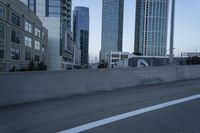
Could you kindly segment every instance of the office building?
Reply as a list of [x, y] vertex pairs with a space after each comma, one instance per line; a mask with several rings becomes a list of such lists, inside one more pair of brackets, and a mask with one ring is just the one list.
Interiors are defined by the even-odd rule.
[[111, 68], [121, 68], [119, 67], [123, 68], [127, 68], [128, 64], [128, 58], [134, 57], [132, 56], [134, 55], [128, 52], [114, 52], [112, 51], [110, 52], [108, 58], [109, 56], [108, 67]]
[[107, 62], [108, 56], [108, 55], [110, 52], [111, 51], [122, 51], [123, 32], [123, 22], [124, 4], [124, 0], [103, 0], [102, 19], [102, 38], [100, 56], [100, 61], [104, 61]]
[[135, 32], [135, 42], [134, 53], [137, 54], [147, 56], [166, 56], [167, 48], [167, 40], [168, 20], [169, 0], [136, 0], [136, 13]]
[[27, 68], [27, 65], [31, 62], [29, 61], [34, 61], [36, 64], [42, 62], [44, 62], [44, 64], [47, 64], [48, 56], [47, 58], [48, 38], [48, 31], [43, 25], [39, 18], [23, 3], [17, 0], [1, 0], [0, 3], [0, 71], [4, 71], [19, 70], [25, 68]]
[[49, 58], [48, 56], [49, 62], [49, 70], [64, 70], [73, 68], [73, 57], [74, 47], [73, 34], [71, 31], [71, 4], [72, 4], [71, 0], [20, 0], [23, 2], [31, 9], [32, 9], [35, 14], [40, 18], [46, 28], [48, 29], [49, 33], [49, 40], [48, 38], [49, 45], [48, 49], [49, 53]]
[[80, 63], [82, 67], [83, 68], [87, 68], [89, 64], [89, 8], [85, 7], [75, 7], [74, 11], [73, 12], [73, 30], [75, 42], [77, 46], [80, 50], [81, 55], [80, 58]]

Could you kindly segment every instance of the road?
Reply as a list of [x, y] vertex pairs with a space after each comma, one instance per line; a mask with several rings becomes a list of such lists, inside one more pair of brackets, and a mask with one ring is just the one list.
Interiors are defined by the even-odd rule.
[[[23, 104], [0, 108], [0, 133], [53, 133], [62, 131], [66, 131], [72, 128], [107, 118], [133, 111], [183, 98], [200, 94], [200, 78], [195, 80], [192, 80], [170, 83], [137, 87], [131, 88], [126, 88], [108, 92], [99, 92], [91, 94], [74, 96], [66, 98]], [[164, 108], [157, 109], [141, 114], [124, 119], [112, 122], [83, 131], [83, 133], [196, 133], [200, 132], [200, 98], [196, 98], [196, 99], [184, 102]]]

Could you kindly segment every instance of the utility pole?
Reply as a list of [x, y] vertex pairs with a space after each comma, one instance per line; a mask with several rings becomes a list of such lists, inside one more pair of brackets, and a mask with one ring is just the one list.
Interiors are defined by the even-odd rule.
[[169, 62], [170, 64], [174, 64], [174, 26], [175, 12], [175, 0], [172, 0], [172, 4], [171, 17], [171, 24], [170, 39], [170, 57]]

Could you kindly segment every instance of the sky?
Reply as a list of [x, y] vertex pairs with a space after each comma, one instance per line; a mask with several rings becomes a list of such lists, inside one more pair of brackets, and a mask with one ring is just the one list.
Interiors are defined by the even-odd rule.
[[[181, 52], [196, 52], [196, 49], [199, 53], [200, 51], [200, 25], [199, 27], [200, 21], [200, 0], [176, 0], [175, 26], [174, 41], [175, 54], [176, 56], [180, 56]], [[75, 6], [82, 6], [89, 7], [90, 11], [90, 25], [89, 48], [89, 52], [90, 62], [91, 62], [95, 61], [95, 57], [99, 57], [99, 52], [101, 48], [101, 43], [102, 9], [102, 0], [73, 0], [73, 1], [72, 5], [74, 9]], [[124, 0], [125, 3], [124, 8], [124, 17], [123, 40], [123, 51], [126, 52], [133, 52], [134, 48], [135, 14], [135, 8], [136, 0]], [[168, 40], [168, 50], [169, 48], [169, 39]], [[168, 37], [169, 38], [169, 34]]]

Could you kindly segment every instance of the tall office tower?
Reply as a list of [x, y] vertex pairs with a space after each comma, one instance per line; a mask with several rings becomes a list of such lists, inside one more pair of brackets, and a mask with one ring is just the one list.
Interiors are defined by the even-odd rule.
[[49, 37], [48, 41], [49, 45], [48, 50], [49, 54], [48, 58], [49, 62], [48, 67], [49, 65], [49, 70], [63, 70], [74, 67], [73, 66], [73, 49], [74, 45], [73, 38], [73, 34], [71, 31], [71, 0], [19, 0], [21, 1], [27, 5], [40, 19], [45, 27], [48, 29], [49, 33]]
[[74, 38], [78, 48], [81, 50], [81, 66], [84, 67], [88, 67], [89, 61], [89, 8], [85, 7], [75, 7], [75, 8], [73, 12], [73, 28]]
[[136, 0], [136, 13], [135, 32], [135, 44], [134, 53], [139, 54], [141, 54], [145, 56], [166, 56], [167, 48], [167, 38], [168, 20], [169, 0]]
[[123, 32], [123, 22], [124, 4], [124, 0], [103, 0], [102, 20], [102, 37], [100, 57], [100, 61], [106, 61], [107, 63], [108, 56], [111, 51], [122, 51]]

